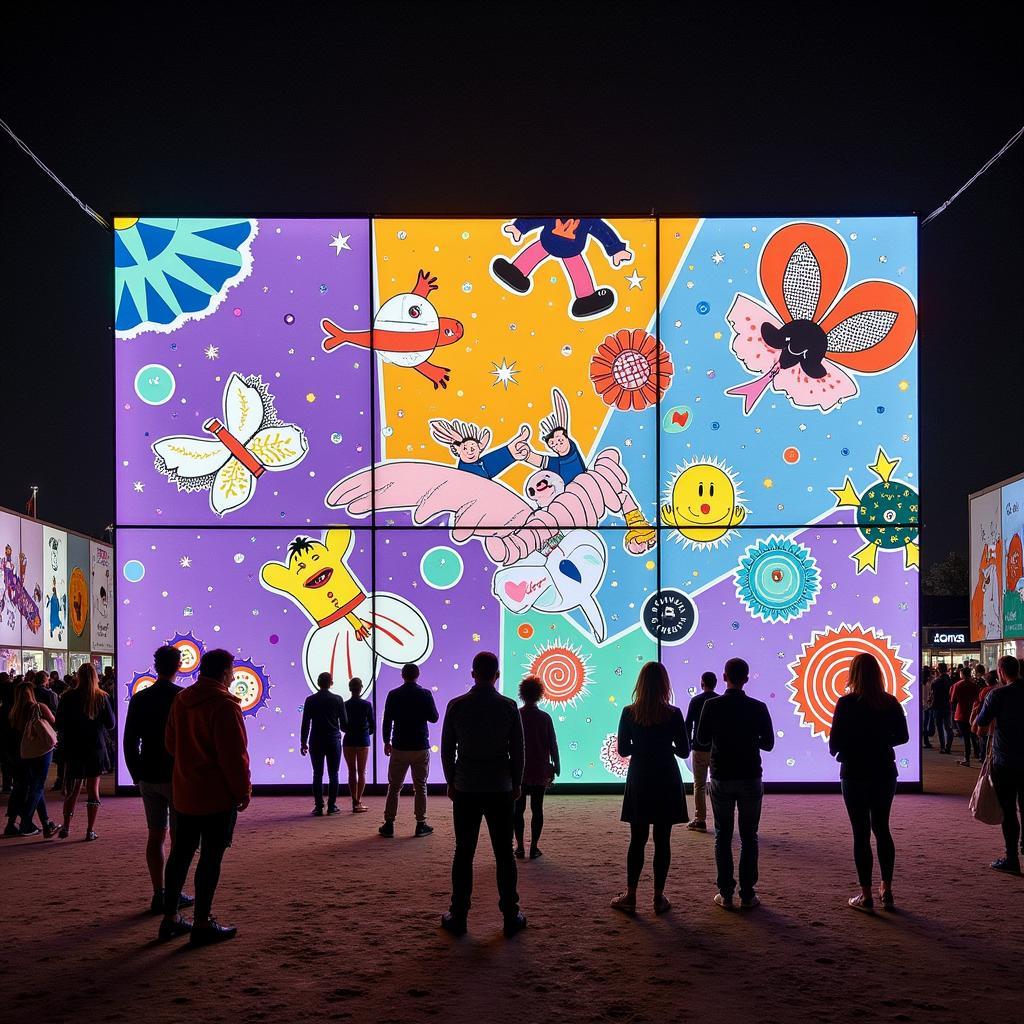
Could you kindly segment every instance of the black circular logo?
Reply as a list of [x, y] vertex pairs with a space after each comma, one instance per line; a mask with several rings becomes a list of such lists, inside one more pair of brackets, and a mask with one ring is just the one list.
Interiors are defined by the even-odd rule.
[[674, 588], [666, 588], [650, 596], [646, 601], [643, 608], [642, 617], [644, 628], [650, 636], [664, 644], [672, 645], [684, 642], [695, 630], [698, 618], [696, 606], [689, 596]]

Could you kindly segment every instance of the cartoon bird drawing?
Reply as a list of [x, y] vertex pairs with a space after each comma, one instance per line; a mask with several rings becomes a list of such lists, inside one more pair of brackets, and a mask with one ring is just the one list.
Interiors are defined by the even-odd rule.
[[462, 323], [456, 319], [440, 316], [427, 297], [437, 289], [436, 278], [421, 269], [412, 292], [394, 295], [383, 303], [375, 315], [372, 330], [350, 331], [340, 327], [330, 319], [324, 318], [321, 323], [325, 335], [321, 346], [326, 353], [346, 343], [372, 350], [386, 362], [414, 369], [432, 382], [435, 391], [439, 386], [446, 389], [450, 376], [450, 369], [429, 362], [436, 348], [454, 344], [462, 338], [464, 331]]

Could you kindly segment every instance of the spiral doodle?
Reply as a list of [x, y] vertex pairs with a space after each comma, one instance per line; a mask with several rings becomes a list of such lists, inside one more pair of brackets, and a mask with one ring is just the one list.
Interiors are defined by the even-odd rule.
[[792, 675], [787, 685], [791, 693], [790, 702], [794, 705], [802, 725], [810, 729], [812, 735], [827, 741], [830, 733], [836, 701], [845, 693], [852, 659], [860, 653], [869, 653], [875, 657], [881, 669], [886, 690], [904, 704], [910, 699], [911, 678], [907, 671], [910, 661], [899, 656], [899, 648], [890, 638], [871, 627], [865, 629], [859, 624], [842, 624], [839, 628], [813, 632], [809, 641], [803, 643], [800, 655], [789, 666]]
[[554, 643], [538, 650], [527, 667], [530, 673], [539, 677], [544, 685], [544, 701], [559, 705], [573, 705], [586, 694], [587, 686], [587, 660], [578, 647]]

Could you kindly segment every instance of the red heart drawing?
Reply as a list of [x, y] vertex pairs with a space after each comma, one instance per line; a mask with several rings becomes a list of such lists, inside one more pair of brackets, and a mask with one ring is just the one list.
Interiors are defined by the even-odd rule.
[[689, 417], [689, 412], [684, 412], [674, 411], [672, 414], [672, 422], [679, 425], [681, 427], [685, 427]]
[[514, 583], [510, 581], [506, 581], [504, 587], [506, 594], [517, 604], [522, 602], [527, 594], [528, 586], [528, 582], [520, 582]]

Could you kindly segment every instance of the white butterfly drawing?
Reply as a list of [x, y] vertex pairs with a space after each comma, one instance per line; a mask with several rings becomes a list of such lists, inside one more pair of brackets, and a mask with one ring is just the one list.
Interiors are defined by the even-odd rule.
[[254, 494], [257, 479], [267, 470], [276, 471], [290, 468], [302, 461], [308, 450], [306, 435], [298, 426], [280, 421], [276, 414], [273, 397], [259, 375], [242, 376], [233, 371], [226, 384], [223, 399], [223, 421], [214, 417], [204, 422], [203, 427], [212, 437], [181, 435], [162, 438], [152, 445], [156, 469], [177, 485], [179, 491], [209, 490], [211, 510], [222, 517], [245, 506]]

